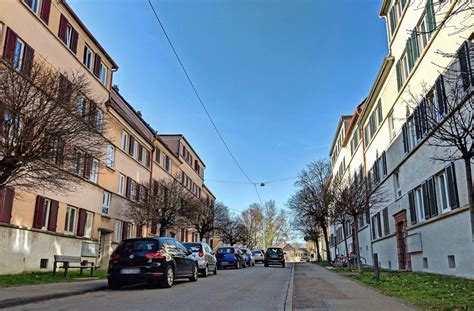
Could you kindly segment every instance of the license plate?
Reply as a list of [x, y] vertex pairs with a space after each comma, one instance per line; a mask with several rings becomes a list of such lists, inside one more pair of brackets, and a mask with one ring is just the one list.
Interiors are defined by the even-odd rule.
[[271, 258], [278, 258], [278, 255], [271, 255]]
[[136, 274], [140, 272], [140, 269], [138, 268], [125, 268], [121, 270], [121, 273], [124, 274]]
[[230, 262], [225, 261], [222, 261], [221, 263], [222, 265], [226, 265]]

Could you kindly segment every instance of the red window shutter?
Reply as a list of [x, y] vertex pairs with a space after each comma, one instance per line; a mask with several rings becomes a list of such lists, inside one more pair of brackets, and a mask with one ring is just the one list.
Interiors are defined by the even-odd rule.
[[136, 236], [137, 238], [141, 238], [142, 236], [143, 226], [141, 225], [137, 225], [136, 232]]
[[71, 45], [71, 49], [74, 53], [75, 55], [77, 52], [78, 35], [78, 33], [74, 28], [72, 31]]
[[135, 154], [133, 154], [135, 147], [134, 149], [135, 144], [135, 140], [134, 136], [130, 135], [129, 144], [129, 154], [135, 156]]
[[10, 28], [8, 26], [6, 33], [6, 37], [3, 54], [3, 58], [7, 61], [11, 63], [13, 61], [13, 57], [14, 55], [16, 42], [18, 38], [17, 34]]
[[13, 202], [15, 194], [15, 189], [11, 187], [5, 187], [0, 189], [0, 222], [5, 223], [10, 223], [11, 215], [13, 206]]
[[41, 196], [37, 196], [36, 199], [36, 203], [34, 217], [33, 228], [40, 229], [42, 228], [42, 221], [44, 210], [44, 208], [45, 198]]
[[99, 55], [100, 54], [95, 54], [94, 68], [93, 72], [96, 77], [98, 77], [100, 76], [100, 72], [101, 58]]
[[151, 234], [156, 234], [157, 232], [157, 223], [156, 221], [152, 221], [150, 231]]
[[27, 74], [29, 74], [33, 65], [34, 53], [34, 49], [30, 46], [26, 44], [25, 47], [23, 58], [22, 71]]
[[51, 0], [43, 0], [40, 14], [40, 18], [47, 24], [49, 23], [49, 19], [51, 6]]
[[49, 215], [48, 226], [48, 228], [47, 228], [49, 231], [56, 232], [57, 224], [58, 211], [59, 207], [59, 202], [54, 200], [52, 200], [51, 203]]
[[84, 236], [86, 220], [87, 216], [87, 211], [84, 209], [80, 208], [79, 210], [78, 221], [77, 232], [77, 236]]
[[60, 22], [58, 36], [65, 44], [67, 40], [66, 35], [67, 37], [67, 27], [68, 23], [67, 18], [63, 15], [61, 13]]

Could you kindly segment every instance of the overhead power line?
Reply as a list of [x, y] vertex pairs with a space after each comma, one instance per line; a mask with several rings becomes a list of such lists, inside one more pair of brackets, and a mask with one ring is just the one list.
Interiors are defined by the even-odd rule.
[[206, 181], [213, 182], [221, 183], [238, 184], [242, 184], [257, 185], [264, 186], [270, 183], [274, 183], [279, 182], [296, 179], [299, 177], [295, 176], [294, 177], [290, 177], [278, 179], [271, 180], [259, 182], [254, 182], [254, 183], [246, 181], [242, 181], [224, 180], [206, 179]]
[[187, 70], [177, 52], [160, 19], [151, 1], [152, 0], [147, 0], [153, 12], [155, 17], [159, 24], [161, 29], [167, 40], [190, 85], [194, 92], [200, 104], [205, 112], [207, 116], [218, 136], [220, 140], [235, 163], [236, 165], [249, 182], [253, 184], [258, 197], [261, 204], [263, 205], [260, 195], [257, 188], [250, 177], [244, 170], [230, 149], [223, 137], [205, 105], [194, 84]]

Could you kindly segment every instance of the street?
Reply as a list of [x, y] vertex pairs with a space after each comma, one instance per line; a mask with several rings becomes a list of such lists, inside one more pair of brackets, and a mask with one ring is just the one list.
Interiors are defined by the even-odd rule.
[[151, 310], [284, 310], [284, 308], [292, 272], [293, 264], [288, 264], [285, 269], [276, 266], [265, 268], [260, 263], [255, 266], [239, 270], [219, 270], [217, 276], [211, 275], [206, 278], [200, 277], [196, 283], [178, 279], [172, 289], [164, 289], [142, 285], [126, 288], [116, 291], [107, 290], [16, 307], [10, 310], [128, 310], [132, 309]]

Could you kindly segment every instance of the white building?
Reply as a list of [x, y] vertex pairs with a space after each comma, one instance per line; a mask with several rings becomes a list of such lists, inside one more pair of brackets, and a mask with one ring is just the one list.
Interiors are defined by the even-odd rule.
[[[474, 246], [468, 200], [465, 164], [461, 161], [448, 163], [432, 159], [447, 149], [431, 146], [432, 133], [426, 124], [426, 112], [433, 105], [440, 108], [440, 118], [444, 118], [441, 108], [446, 105], [446, 96], [449, 86], [443, 78], [450, 69], [465, 72], [460, 100], [472, 100], [474, 81], [471, 65], [474, 61], [473, 41], [474, 21], [471, 11], [453, 14], [464, 1], [384, 0], [379, 14], [386, 19], [389, 54], [384, 60], [369, 94], [352, 118], [351, 125], [341, 131], [346, 126], [339, 126], [334, 141], [339, 142], [339, 136], [344, 133], [340, 149], [335, 143], [331, 149], [334, 173], [343, 176], [358, 174], [362, 171], [386, 197], [386, 202], [372, 209], [370, 215], [370, 227], [366, 225], [368, 219], [361, 219], [359, 234], [361, 254], [371, 264], [372, 255], [377, 253], [381, 267], [394, 270], [408, 270], [447, 274], [474, 278]], [[337, 238], [339, 253], [344, 254], [344, 242], [340, 238], [340, 226], [331, 226], [331, 234]]]

